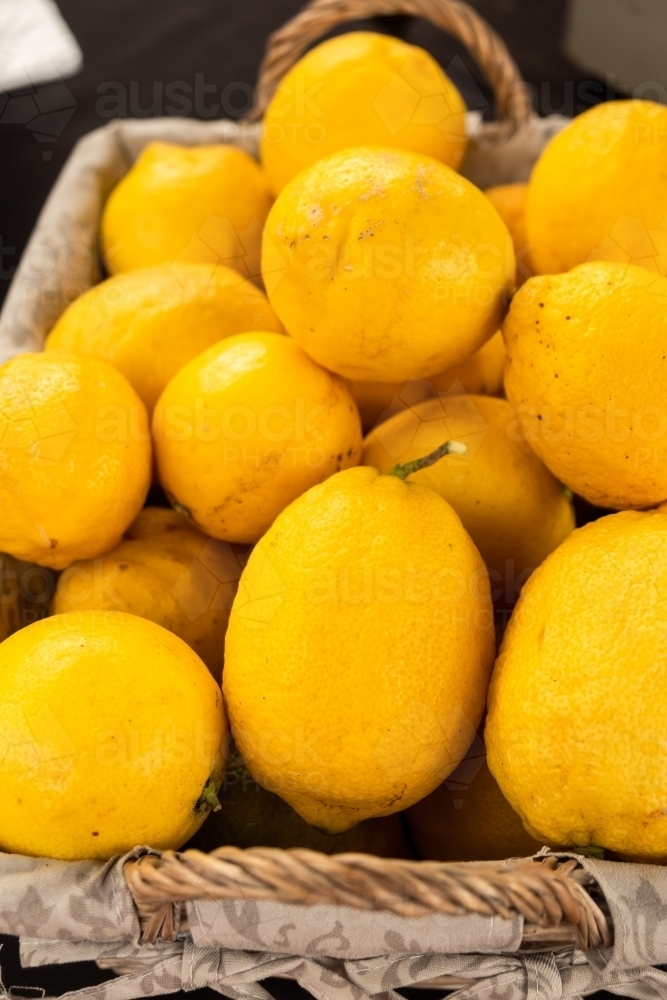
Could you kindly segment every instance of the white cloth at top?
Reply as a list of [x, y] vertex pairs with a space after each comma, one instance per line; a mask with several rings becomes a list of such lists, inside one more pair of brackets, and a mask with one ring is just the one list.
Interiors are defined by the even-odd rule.
[[39, 84], [70, 77], [82, 69], [83, 59], [81, 49], [53, 0], [0, 0], [0, 92], [34, 87]]

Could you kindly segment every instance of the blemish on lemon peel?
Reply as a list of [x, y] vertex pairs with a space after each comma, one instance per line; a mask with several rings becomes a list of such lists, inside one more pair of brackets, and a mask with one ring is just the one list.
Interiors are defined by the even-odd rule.
[[367, 201], [374, 197], [385, 198], [387, 197], [387, 192], [385, 187], [381, 183], [377, 183], [368, 191], [358, 195], [358, 201]]

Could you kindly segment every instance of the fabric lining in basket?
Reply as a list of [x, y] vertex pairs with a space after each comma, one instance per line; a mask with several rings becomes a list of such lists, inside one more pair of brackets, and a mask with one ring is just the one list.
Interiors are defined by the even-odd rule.
[[660, 867], [600, 861], [569, 854], [596, 880], [611, 915], [615, 934], [614, 945], [584, 953], [571, 946], [546, 953], [522, 952], [523, 918], [436, 915], [414, 919], [342, 907], [288, 905], [265, 900], [192, 901], [185, 904], [188, 929], [171, 942], [140, 944], [140, 924], [123, 871], [126, 863], [152, 852], [143, 847], [108, 864], [55, 862], [0, 855], [0, 932], [21, 934], [21, 960], [26, 967], [91, 960], [125, 974], [116, 979], [75, 994], [93, 1000], [125, 1000], [209, 986], [228, 997], [269, 1000], [259, 981], [274, 975], [293, 976], [319, 1000], [358, 1000], [379, 995], [398, 1000], [397, 988], [419, 984], [460, 984], [460, 999], [477, 996], [501, 1000], [558, 1000], [601, 989], [641, 998], [667, 997], [667, 973], [653, 967], [667, 962], [667, 871]]

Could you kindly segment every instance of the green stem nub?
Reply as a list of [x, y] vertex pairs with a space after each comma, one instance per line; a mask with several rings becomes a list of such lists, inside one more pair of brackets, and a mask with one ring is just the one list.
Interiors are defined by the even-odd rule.
[[214, 812], [220, 811], [222, 807], [217, 795], [216, 785], [213, 779], [209, 778], [196, 805], [198, 810], [207, 806]]
[[188, 508], [176, 501], [172, 501], [172, 508], [177, 512], [189, 518], [192, 516], [190, 511]]
[[590, 845], [582, 846], [576, 845], [573, 847], [573, 851], [582, 855], [602, 860], [605, 858], [605, 849], [597, 845]]
[[468, 455], [468, 449], [465, 443], [457, 441], [446, 441], [432, 452], [422, 457], [403, 464], [398, 464], [391, 469], [389, 474], [396, 476], [403, 481], [410, 475], [423, 469], [433, 465], [445, 456], [449, 454], [464, 455]]

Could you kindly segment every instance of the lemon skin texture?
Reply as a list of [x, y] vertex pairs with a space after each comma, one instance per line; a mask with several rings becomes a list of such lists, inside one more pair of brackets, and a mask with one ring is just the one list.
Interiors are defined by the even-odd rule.
[[511, 237], [515, 253], [517, 273], [516, 277], [517, 287], [533, 274], [529, 263], [530, 251], [526, 229], [526, 204], [528, 188], [527, 183], [511, 183], [513, 184], [498, 185], [487, 189], [483, 192], [491, 202], [507, 227]]
[[388, 473], [394, 466], [428, 455], [447, 439], [467, 444], [468, 455], [453, 455], [411, 475], [410, 479], [434, 490], [452, 505], [481, 554], [490, 572], [494, 598], [513, 600], [514, 592], [506, 593], [505, 581], [524, 580], [575, 528], [573, 507], [562, 486], [517, 432], [515, 416], [508, 401], [491, 397], [459, 395], [424, 401], [399, 413], [377, 427], [365, 439], [362, 463]]
[[368, 32], [351, 32], [318, 45], [303, 57], [280, 82], [264, 116], [260, 156], [274, 196], [299, 172], [317, 160], [343, 149], [363, 144], [405, 149], [433, 157], [455, 169], [459, 167], [466, 148], [465, 105], [456, 87], [433, 58], [423, 49], [385, 35]]
[[113, 274], [166, 262], [203, 262], [230, 266], [247, 278], [257, 279], [259, 274], [261, 232], [271, 204], [271, 198], [262, 169], [248, 153], [229, 145], [190, 146], [153, 142], [146, 147], [128, 172], [112, 191], [105, 205], [101, 223], [102, 245], [107, 269]]
[[524, 827], [521, 818], [509, 804], [489, 770], [485, 758], [472, 758], [468, 756], [452, 775], [432, 793], [405, 812], [405, 822], [419, 858], [426, 860], [447, 861], [487, 861], [532, 856], [542, 848], [542, 842], [531, 837]]
[[303, 495], [282, 513], [251, 554], [240, 583], [227, 630], [223, 691], [236, 744], [252, 775], [264, 787], [285, 799], [307, 822], [329, 833], [343, 832], [362, 820], [400, 811], [432, 791], [461, 760], [473, 738], [484, 707], [494, 642], [488, 580], [481, 558], [452, 508], [433, 491], [365, 467], [343, 471]]
[[667, 446], [667, 280], [642, 268], [610, 262], [592, 262], [580, 265], [567, 274], [532, 278], [516, 293], [503, 329], [507, 350], [505, 389], [528, 442], [557, 478], [593, 504], [620, 509], [653, 506], [667, 498], [667, 467], [661, 457]]
[[414, 153], [367, 147], [343, 151], [312, 165], [284, 188], [269, 214], [263, 238], [262, 269], [269, 300], [288, 332], [317, 362], [353, 380], [391, 382], [434, 375], [466, 360], [498, 330], [503, 315], [506, 296], [514, 283], [514, 253], [506, 227], [484, 194], [441, 162]]
[[60, 859], [109, 858], [142, 843], [161, 849], [179, 847], [197, 830], [209, 811], [197, 804], [208, 780], [219, 786], [224, 770], [223, 744], [227, 731], [220, 690], [202, 661], [182, 640], [150, 621], [118, 612], [85, 611], [46, 618], [16, 633], [0, 646], [0, 674], [4, 694], [0, 706], [0, 793], [3, 805], [0, 821], [0, 844], [5, 852]]
[[605, 102], [583, 113], [551, 140], [534, 167], [530, 179], [526, 205], [526, 226], [532, 267], [539, 275], [564, 272], [587, 260], [603, 259], [644, 266], [655, 274], [667, 273], [667, 176], [664, 165], [667, 154], [667, 108], [646, 99]]
[[494, 396], [503, 394], [503, 377], [506, 354], [502, 335], [499, 330], [494, 336], [464, 362], [426, 380], [412, 379], [394, 383], [349, 381], [348, 385], [359, 410], [364, 431], [369, 431], [379, 423], [408, 407], [442, 393], [452, 394], [461, 392]]
[[128, 529], [119, 545], [100, 559], [74, 563], [59, 576], [52, 604], [52, 614], [94, 609], [124, 612], [152, 620], [177, 635], [199, 655], [219, 683], [221, 679], [225, 633], [240, 574], [242, 555], [227, 544], [208, 538], [196, 529], [183, 514], [163, 508], [146, 507]]
[[290, 338], [271, 333], [247, 333], [228, 338], [189, 363], [169, 382], [154, 412], [153, 429], [159, 479], [171, 500], [187, 511], [197, 526], [212, 537], [230, 542], [249, 543], [257, 541], [284, 507], [306, 490], [341, 469], [358, 464], [361, 452], [361, 424], [356, 406], [342, 380], [319, 366]]
[[493, 674], [485, 736], [489, 766], [505, 795], [535, 835], [552, 844], [602, 847], [630, 857], [657, 860], [667, 858], [666, 765], [664, 751], [664, 701], [667, 690], [664, 598], [667, 581], [667, 511], [664, 506], [649, 512], [628, 511], [610, 515], [579, 529], [547, 559], [527, 583], [509, 624]]
[[206, 264], [162, 264], [117, 275], [98, 284], [73, 302], [56, 323], [46, 341], [46, 350], [55, 349], [108, 362], [123, 373], [151, 413], [166, 384], [186, 363], [212, 345], [229, 336], [252, 329], [281, 332], [282, 328], [263, 293], [231, 267]]
[[151, 444], [146, 409], [124, 376], [105, 363], [56, 352], [22, 354], [0, 366], [0, 549], [20, 559], [61, 570], [77, 559], [95, 558], [113, 547], [143, 506], [151, 478]]

